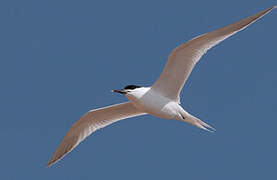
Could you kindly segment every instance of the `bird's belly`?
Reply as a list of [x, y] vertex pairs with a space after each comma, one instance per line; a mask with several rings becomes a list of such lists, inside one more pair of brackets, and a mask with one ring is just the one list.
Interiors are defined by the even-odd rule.
[[135, 99], [131, 100], [137, 108], [149, 114], [165, 119], [175, 119], [176, 116], [178, 116], [178, 106], [179, 106], [176, 102], [168, 100], [167, 98], [163, 97], [146, 97], [139, 99]]
[[176, 116], [177, 115], [175, 111], [170, 108], [169, 108], [166, 106], [162, 107], [164, 108], [161, 108], [157, 109], [159, 108], [147, 107], [147, 108], [146, 112], [154, 116], [155, 116], [165, 119], [174, 119]]

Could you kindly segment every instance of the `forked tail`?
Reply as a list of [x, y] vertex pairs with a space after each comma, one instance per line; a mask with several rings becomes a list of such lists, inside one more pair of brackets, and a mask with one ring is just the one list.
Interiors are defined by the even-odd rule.
[[184, 115], [184, 112], [182, 112], [183, 121], [187, 122], [197, 127], [210, 132], [215, 132], [216, 130], [216, 129], [204, 122], [190, 114], [186, 112]]

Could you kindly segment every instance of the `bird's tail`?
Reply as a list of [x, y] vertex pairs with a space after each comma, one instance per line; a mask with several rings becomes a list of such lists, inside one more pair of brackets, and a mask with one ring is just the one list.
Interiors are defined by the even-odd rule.
[[204, 122], [190, 114], [186, 112], [186, 114], [181, 116], [183, 117], [183, 121], [187, 122], [197, 127], [210, 132], [215, 132], [216, 130], [216, 129]]

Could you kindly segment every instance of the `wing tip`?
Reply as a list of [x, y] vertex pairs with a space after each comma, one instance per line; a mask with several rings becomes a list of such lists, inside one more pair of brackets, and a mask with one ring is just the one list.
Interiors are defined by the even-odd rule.
[[61, 157], [57, 157], [56, 158], [55, 153], [47, 163], [46, 167], [48, 168], [55, 164], [56, 163], [61, 159], [63, 158]]
[[46, 167], [48, 168], [52, 166], [55, 162], [53, 161], [48, 161]]
[[82, 140], [80, 140], [78, 136], [72, 136], [68, 135], [71, 133], [68, 133], [64, 138], [50, 159], [47, 164], [47, 167], [49, 167], [61, 160], [63, 158], [77, 146]]
[[276, 8], [277, 8], [277, 5], [275, 5], [265, 10], [264, 11], [263, 15], [261, 17], [270, 12]]

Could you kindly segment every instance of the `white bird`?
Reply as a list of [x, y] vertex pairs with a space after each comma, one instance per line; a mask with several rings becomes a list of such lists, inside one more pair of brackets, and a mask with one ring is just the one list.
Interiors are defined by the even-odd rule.
[[49, 166], [58, 161], [71, 151], [82, 141], [93, 132], [110, 124], [123, 119], [148, 114], [165, 119], [173, 119], [187, 122], [202, 129], [210, 131], [215, 131], [215, 129], [209, 125], [185, 111], [180, 105], [180, 92], [195, 65], [208, 50], [219, 43], [237, 32], [242, 30], [275, 8], [277, 7], [274, 6], [265, 10], [229, 25], [211, 32], [198, 36], [174, 49], [169, 56], [168, 61], [162, 73], [156, 82], [150, 87], [142, 87], [135, 85], [129, 85], [120, 90], [114, 90], [112, 91], [123, 94], [131, 101], [110, 106], [89, 111], [80, 118], [70, 129], [52, 156], [47, 165]]

